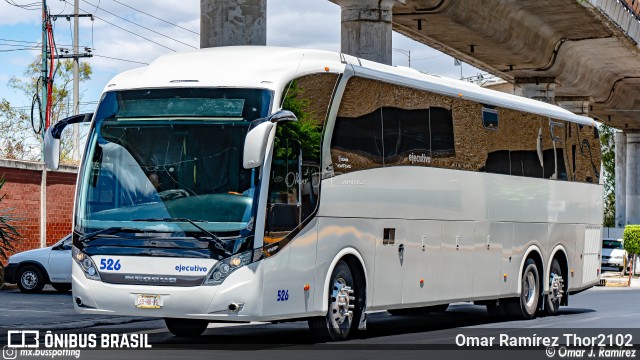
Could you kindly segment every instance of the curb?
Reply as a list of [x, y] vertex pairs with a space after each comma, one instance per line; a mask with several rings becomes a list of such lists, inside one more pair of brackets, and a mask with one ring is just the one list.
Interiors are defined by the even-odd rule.
[[0, 286], [0, 291], [13, 290], [17, 289], [17, 285], [15, 284], [11, 284], [5, 283], [1, 285]]
[[630, 287], [628, 281], [615, 281], [605, 280], [605, 287]]

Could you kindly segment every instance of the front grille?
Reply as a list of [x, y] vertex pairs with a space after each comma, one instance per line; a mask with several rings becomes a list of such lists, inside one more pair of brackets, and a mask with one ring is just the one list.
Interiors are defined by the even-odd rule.
[[100, 276], [103, 282], [116, 284], [133, 285], [144, 285], [165, 286], [186, 287], [201, 286], [207, 276], [188, 276], [166, 275], [134, 274], [125, 274], [101, 273]]

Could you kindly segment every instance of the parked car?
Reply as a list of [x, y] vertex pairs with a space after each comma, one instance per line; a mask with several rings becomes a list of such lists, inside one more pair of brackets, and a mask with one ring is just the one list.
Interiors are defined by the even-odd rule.
[[16, 283], [18, 287], [22, 292], [29, 293], [36, 293], [41, 291], [46, 284], [51, 284], [58, 292], [68, 292], [71, 288], [71, 271], [72, 261], [71, 252], [72, 242], [70, 234], [51, 246], [22, 252], [9, 257], [7, 266], [5, 268], [5, 282], [10, 283]]
[[623, 239], [603, 239], [602, 252], [602, 258], [601, 262], [603, 267], [613, 267], [618, 269], [618, 271], [622, 271], [626, 267], [627, 263], [627, 254], [623, 246]]

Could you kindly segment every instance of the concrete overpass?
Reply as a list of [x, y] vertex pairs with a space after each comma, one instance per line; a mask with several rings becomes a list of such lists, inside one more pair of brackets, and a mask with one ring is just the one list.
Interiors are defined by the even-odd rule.
[[[640, 47], [640, 0], [341, 0], [329, 0], [341, 6], [342, 20], [341, 44], [342, 52], [389, 64], [392, 52], [391, 35], [393, 30], [507, 80], [508, 84], [500, 90], [557, 104], [577, 113], [593, 117], [624, 132], [616, 135], [616, 215], [621, 226], [627, 223], [640, 223]], [[201, 0], [202, 17], [201, 46], [266, 44], [266, 0]]]

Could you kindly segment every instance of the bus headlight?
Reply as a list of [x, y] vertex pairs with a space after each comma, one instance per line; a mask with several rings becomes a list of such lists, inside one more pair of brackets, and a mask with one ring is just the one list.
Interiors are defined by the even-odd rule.
[[91, 280], [102, 281], [98, 273], [97, 268], [91, 258], [83, 252], [78, 249], [74, 246], [72, 248], [72, 256], [75, 262], [79, 265], [83, 272], [86, 278]]
[[231, 273], [240, 268], [251, 263], [253, 251], [249, 251], [231, 256], [216, 263], [206, 280], [204, 281], [203, 285], [209, 285], [213, 286], [222, 284], [223, 282]]

